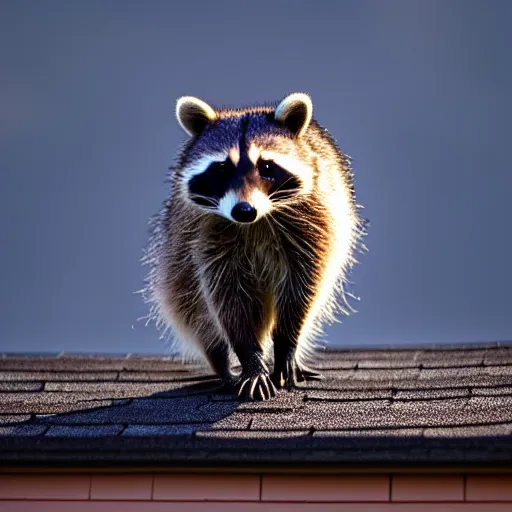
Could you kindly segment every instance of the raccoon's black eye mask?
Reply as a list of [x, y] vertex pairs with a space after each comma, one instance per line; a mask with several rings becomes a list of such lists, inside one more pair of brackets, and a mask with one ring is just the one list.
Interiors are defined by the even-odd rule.
[[257, 165], [259, 174], [261, 178], [270, 182], [274, 182], [276, 180], [276, 176], [281, 169], [274, 161], [270, 160], [259, 159]]
[[226, 175], [234, 175], [236, 172], [236, 168], [232, 162], [229, 158], [224, 161], [220, 162], [213, 162], [209, 167], [208, 171], [211, 170], [211, 171]]
[[[236, 189], [243, 184], [243, 175], [237, 175], [237, 169], [229, 158], [220, 162], [212, 162], [204, 172], [193, 177], [188, 184], [192, 200], [201, 205], [210, 206], [215, 204], [231, 189]], [[256, 165], [260, 178], [269, 184], [267, 192], [274, 200], [289, 197], [302, 186], [299, 178], [271, 160], [259, 159]]]
[[203, 205], [209, 205], [217, 203], [233, 185], [233, 179], [236, 174], [236, 169], [230, 159], [220, 162], [212, 162], [205, 171], [192, 177], [189, 182], [188, 185], [192, 200], [197, 203]]
[[[291, 174], [288, 173], [274, 162], [271, 160], [258, 159], [257, 166], [258, 172], [261, 178], [272, 183], [287, 174]], [[232, 161], [229, 158], [221, 162], [213, 162], [205, 172], [208, 173], [217, 173], [226, 176], [226, 175], [233, 176], [235, 175], [237, 170]]]
[[301, 187], [301, 180], [296, 176], [271, 160], [266, 160], [260, 158], [257, 163], [258, 172], [261, 178], [271, 184], [268, 193], [274, 199], [289, 197], [291, 196], [293, 191], [295, 191]]

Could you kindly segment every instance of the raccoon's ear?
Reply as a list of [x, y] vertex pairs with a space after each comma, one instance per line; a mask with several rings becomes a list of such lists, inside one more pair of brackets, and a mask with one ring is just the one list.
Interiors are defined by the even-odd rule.
[[293, 93], [284, 98], [276, 108], [274, 116], [276, 121], [286, 126], [296, 137], [300, 137], [307, 129], [311, 121], [313, 108], [311, 99], [306, 93]]
[[188, 135], [193, 136], [199, 135], [209, 123], [217, 119], [217, 114], [207, 103], [197, 98], [189, 96], [178, 98], [176, 106], [176, 116], [179, 123], [183, 129]]

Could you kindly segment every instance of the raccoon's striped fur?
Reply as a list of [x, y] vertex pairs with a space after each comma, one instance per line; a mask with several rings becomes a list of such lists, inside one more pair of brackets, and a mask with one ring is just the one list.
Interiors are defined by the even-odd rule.
[[[264, 400], [275, 395], [275, 387], [288, 387], [320, 376], [304, 366], [323, 323], [333, 321], [344, 300], [344, 281], [353, 263], [365, 223], [358, 212], [349, 160], [338, 148], [333, 138], [312, 117], [312, 102], [305, 93], [293, 93], [276, 105], [239, 109], [214, 109], [195, 97], [181, 97], [177, 103], [177, 119], [189, 137], [170, 176], [172, 194], [152, 221], [152, 232], [145, 259], [150, 269], [144, 296], [151, 308], [150, 315], [159, 325], [171, 329], [175, 339], [199, 349], [224, 382], [238, 386], [240, 396]], [[243, 368], [240, 376], [232, 375], [231, 364], [235, 354]], [[267, 368], [267, 355], [273, 342], [274, 373]]]

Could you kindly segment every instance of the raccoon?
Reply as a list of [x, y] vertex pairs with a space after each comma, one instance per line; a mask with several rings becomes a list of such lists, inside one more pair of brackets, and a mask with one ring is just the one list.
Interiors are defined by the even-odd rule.
[[[306, 366], [314, 354], [314, 342], [321, 333], [323, 324], [334, 320], [337, 311], [347, 312], [344, 285], [365, 231], [366, 221], [359, 215], [349, 158], [341, 152], [332, 136], [312, 118], [312, 100], [306, 93], [292, 93], [276, 105], [234, 109], [215, 109], [200, 99], [188, 96], [180, 98], [176, 105], [177, 120], [188, 137], [170, 174], [170, 196], [151, 223], [151, 234], [144, 261], [150, 268], [144, 295], [150, 306], [150, 317], [161, 327], [170, 328], [175, 338], [186, 346], [193, 346], [204, 356], [218, 376], [229, 386], [235, 386], [241, 399], [267, 400], [276, 395], [276, 388], [291, 388], [304, 381], [320, 379], [321, 375]], [[242, 374], [235, 375], [231, 365], [238, 358]], [[268, 367], [273, 345], [273, 373]]]

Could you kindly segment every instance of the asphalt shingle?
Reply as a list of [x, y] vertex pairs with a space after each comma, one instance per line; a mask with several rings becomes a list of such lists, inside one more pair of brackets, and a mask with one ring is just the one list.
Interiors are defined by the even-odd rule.
[[42, 390], [44, 386], [44, 382], [36, 382], [24, 381], [20, 382], [12, 381], [0, 381], [0, 393], [9, 392], [20, 392], [25, 391], [29, 392], [38, 391]]
[[22, 423], [29, 421], [31, 417], [30, 414], [0, 414], [0, 425], [6, 425]]
[[0, 437], [7, 437], [14, 436], [18, 437], [33, 436], [39, 436], [43, 434], [48, 428], [42, 425], [23, 424], [23, 425], [0, 426]]
[[49, 437], [81, 438], [113, 436], [119, 435], [124, 429], [123, 425], [83, 425], [79, 426], [61, 425], [56, 426], [51, 426], [47, 431], [45, 435]]

